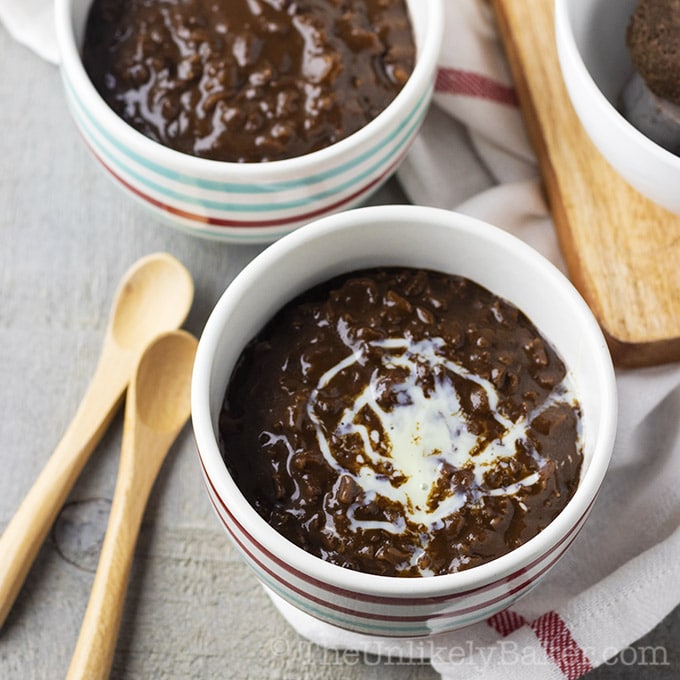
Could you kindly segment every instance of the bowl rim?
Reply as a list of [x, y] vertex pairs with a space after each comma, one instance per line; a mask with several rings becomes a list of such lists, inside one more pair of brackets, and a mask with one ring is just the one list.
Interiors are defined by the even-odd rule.
[[[303, 175], [326, 165], [334, 159], [364, 148], [380, 129], [392, 127], [398, 123], [403, 110], [408, 110], [412, 101], [416, 103], [433, 83], [444, 32], [444, 0], [428, 0], [423, 4], [425, 21], [422, 44], [416, 43], [417, 52], [414, 69], [405, 84], [395, 97], [376, 117], [354, 133], [331, 145], [303, 155], [264, 163], [258, 162], [241, 163], [203, 158], [175, 150], [147, 137], [120, 118], [106, 103], [93, 85], [84, 68], [73, 29], [72, 12], [74, 0], [55, 0], [55, 25], [61, 67], [68, 82], [87, 103], [93, 114], [118, 139], [122, 139], [153, 162], [197, 176], [224, 179], [232, 174], [244, 181], [280, 177], [297, 173]], [[407, 0], [409, 7], [416, 3], [421, 7], [419, 0]]]
[[675, 169], [680, 170], [680, 157], [656, 143], [635, 127], [611, 102], [598, 85], [585, 63], [576, 41], [568, 7], [573, 0], [555, 0], [555, 27], [559, 61], [564, 79], [567, 84], [572, 99], [572, 83], [569, 74], [572, 67], [573, 79], [579, 83], [578, 87], [581, 92], [585, 91], [589, 98], [598, 108], [598, 112], [605, 117], [608, 126], [613, 126], [650, 156]]
[[[228, 286], [212, 310], [199, 341], [192, 381], [192, 422], [198, 456], [206, 479], [220, 498], [233, 502], [228, 511], [257, 542], [297, 571], [320, 582], [350, 592], [408, 599], [465, 591], [498, 582], [551, 552], [579, 528], [594, 502], [610, 461], [616, 432], [617, 398], [614, 369], [602, 332], [590, 309], [571, 283], [555, 266], [526, 243], [499, 228], [472, 217], [439, 208], [408, 205], [363, 207], [324, 217], [292, 232], [267, 248], [249, 263]], [[521, 546], [485, 564], [451, 574], [408, 579], [408, 592], [404, 592], [404, 578], [378, 575], [355, 571], [330, 563], [305, 551], [282, 536], [261, 517], [243, 496], [228, 472], [219, 451], [210, 410], [210, 389], [213, 365], [221, 335], [236, 300], [258, 281], [261, 272], [309, 239], [315, 240], [341, 229], [365, 226], [367, 222], [403, 219], [405, 210], [412, 221], [443, 223], [459, 235], [471, 234], [508, 249], [511, 254], [531, 259], [542, 276], [550, 277], [563, 291], [578, 313], [591, 350], [597, 353], [602, 407], [598, 436], [593, 444], [593, 456], [570, 502], [545, 529]]]

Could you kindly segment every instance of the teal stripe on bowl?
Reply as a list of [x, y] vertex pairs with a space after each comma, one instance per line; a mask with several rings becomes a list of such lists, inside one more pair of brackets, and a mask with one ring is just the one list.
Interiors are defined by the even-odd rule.
[[280, 191], [298, 188], [309, 183], [314, 183], [330, 179], [349, 170], [379, 152], [383, 146], [398, 136], [411, 121], [413, 114], [420, 120], [424, 114], [424, 110], [429, 102], [429, 96], [423, 96], [414, 110], [397, 127], [390, 136], [384, 139], [357, 157], [341, 165], [317, 174], [312, 177], [300, 180], [278, 181], [276, 185], [270, 184], [263, 186], [250, 183], [223, 182], [190, 176], [183, 173], [179, 173], [152, 162], [127, 147], [121, 145], [99, 123], [82, 103], [62, 69], [62, 78], [68, 92], [78, 108], [102, 137], [115, 147], [119, 149], [132, 160], [141, 166], [159, 175], [171, 180], [190, 185], [206, 190], [234, 193], [268, 194], [272, 191]]
[[[300, 226], [294, 222], [282, 227], [229, 226], [213, 225], [209, 228], [190, 219], [167, 213], [165, 218], [186, 233], [193, 235], [201, 234], [214, 240], [228, 240], [232, 242], [241, 241], [254, 244], [261, 243], [270, 243], [288, 234]], [[359, 206], [367, 198], [364, 191], [362, 194], [342, 207], [343, 211]], [[338, 210], [321, 213], [318, 217], [311, 218], [302, 223], [307, 223], [321, 218]], [[148, 203], [132, 193], [131, 195], [149, 209]], [[372, 187], [367, 193], [373, 193]]]
[[[273, 212], [298, 208], [333, 197], [352, 188], [380, 170], [382, 166], [394, 156], [399, 155], [412, 134], [420, 124], [425, 111], [421, 111], [420, 115], [415, 118], [402, 139], [398, 141], [398, 146], [391, 150], [388, 156], [379, 159], [368, 168], [335, 187], [321, 191], [310, 196], [273, 203], [261, 203], [255, 204], [217, 201], [196, 196], [190, 196], [156, 183], [141, 174], [128, 165], [113, 157], [101, 144], [96, 138], [88, 135], [90, 141], [102, 157], [106, 158], [108, 163], [115, 167], [121, 168], [124, 173], [151, 191], [169, 200], [188, 205], [197, 206], [211, 210], [226, 212], [254, 213]], [[76, 114], [81, 125], [85, 122]]]
[[[382, 166], [400, 153], [407, 142], [420, 125], [427, 109], [421, 105], [415, 116], [409, 120], [410, 124], [403, 136], [387, 156], [380, 158], [368, 168], [352, 177], [341, 184], [308, 197], [266, 204], [252, 204], [218, 201], [187, 195], [159, 184], [145, 177], [128, 165], [113, 157], [107, 149], [103, 147], [97, 138], [88, 133], [88, 138], [99, 154], [112, 166], [121, 168], [124, 173], [151, 191], [172, 201], [217, 211], [230, 212], [236, 211], [247, 214], [280, 211], [294, 209], [335, 196], [349, 189], [379, 171]], [[85, 121], [82, 117], [82, 109], [78, 109], [75, 114], [80, 125], [86, 130], [92, 127], [88, 124], [91, 119], [88, 114]], [[111, 144], [109, 135], [103, 135]], [[357, 166], [360, 161], [356, 160], [352, 165]], [[100, 126], [94, 126], [99, 132]], [[390, 139], [394, 139], [396, 135], [391, 135]], [[125, 151], [124, 146], [119, 149]]]
[[[284, 219], [282, 224], [267, 223], [267, 219], [261, 218], [250, 223], [222, 224], [223, 218], [214, 217], [186, 212], [156, 199], [130, 184], [106, 164], [89, 142], [83, 131], [83, 136], [93, 155], [108, 172], [116, 179], [117, 183], [137, 201], [144, 205], [149, 209], [153, 208], [154, 214], [163, 218], [182, 230], [224, 240], [233, 240], [237, 242], [269, 242], [293, 230], [302, 224], [322, 216], [342, 209], [346, 210], [359, 204], [374, 191], [394, 172], [400, 161], [399, 157], [382, 173], [351, 194], [349, 198], [316, 209], [310, 213], [297, 213]], [[231, 237], [245, 230], [249, 233], [246, 239]], [[207, 223], [211, 227], [204, 227]]]
[[[357, 621], [344, 614], [334, 612], [330, 606], [324, 606], [298, 595], [293, 586], [289, 587], [275, 574], [270, 574], [267, 567], [260, 561], [264, 556], [255, 548], [255, 554], [251, 554], [249, 549], [242, 545], [236, 534], [240, 533], [222, 513], [218, 499], [214, 494], [214, 490], [208, 485], [210, 501], [219, 519], [242, 556], [260, 581], [281, 597], [306, 613], [329, 623], [353, 630], [360, 629], [364, 633], [384, 635], [392, 637], [407, 637], [428, 635], [445, 629], [446, 624], [442, 623], [433, 630], [425, 623], [404, 627], [383, 622]], [[473, 614], [463, 617], [454, 615], [449, 621], [455, 621], [457, 627], [462, 627], [493, 615], [505, 609], [518, 599], [522, 593], [508, 593], [506, 598], [490, 607], [482, 607]]]
[[[268, 574], [255, 567], [258, 578], [262, 581], [278, 595], [298, 608], [313, 616], [329, 623], [354, 630], [360, 628], [364, 633], [384, 635], [392, 637], [412, 637], [428, 635], [434, 632], [426, 625], [407, 627], [396, 626], [377, 622], [373, 623], [354, 620], [321, 607], [315, 603], [302, 599], [284, 587]], [[456, 625], [461, 627], [480, 620], [480, 613], [462, 618], [455, 617]], [[484, 611], [483, 618], [487, 618], [509, 607], [509, 601], [504, 602]]]

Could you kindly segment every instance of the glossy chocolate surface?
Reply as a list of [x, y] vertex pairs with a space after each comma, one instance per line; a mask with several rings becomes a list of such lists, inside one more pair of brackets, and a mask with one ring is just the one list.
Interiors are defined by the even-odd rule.
[[342, 140], [375, 118], [395, 98], [414, 68], [415, 46], [406, 0], [95, 0], [90, 10], [83, 49], [83, 63], [97, 90], [117, 114], [145, 135], [173, 149], [204, 158], [237, 162], [271, 161], [303, 155]]
[[422, 576], [450, 573], [485, 563], [521, 545], [542, 530], [562, 509], [576, 490], [582, 461], [579, 405], [562, 360], [521, 311], [468, 279], [435, 272], [406, 268], [384, 268], [356, 272], [315, 287], [284, 307], [244, 351], [228, 386], [220, 421], [221, 443], [225, 462], [248, 501], [280, 533], [309, 552], [346, 568], [383, 575]]

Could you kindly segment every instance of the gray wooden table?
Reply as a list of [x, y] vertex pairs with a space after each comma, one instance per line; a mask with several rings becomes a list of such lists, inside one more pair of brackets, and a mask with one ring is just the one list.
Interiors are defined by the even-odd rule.
[[[169, 251], [185, 263], [195, 277], [196, 299], [186, 326], [198, 336], [215, 301], [234, 276], [261, 248], [231, 247], [188, 237], [156, 221], [115, 187], [89, 156], [68, 115], [56, 69], [17, 44], [0, 28], [0, 425], [0, 531], [4, 528], [64, 431], [93, 373], [117, 280], [134, 260], [153, 251]], [[286, 624], [235, 553], [210, 508], [199, 474], [191, 433], [187, 427], [172, 450], [152, 494], [137, 549], [112, 675], [116, 678], [346, 678], [354, 680], [382, 677], [423, 680], [439, 677], [427, 664], [401, 665], [364, 657], [333, 654], [306, 642]], [[85, 469], [30, 573], [21, 594], [0, 635], [0, 679], [59, 678], [66, 673], [88, 599], [109, 510], [117, 468], [122, 420], [119, 414]], [[592, 678], [676, 677], [680, 676], [680, 614], [676, 611], [643, 641], [668, 648], [669, 667], [629, 667], [624, 660], [593, 672]], [[405, 200], [393, 181], [372, 202]]]

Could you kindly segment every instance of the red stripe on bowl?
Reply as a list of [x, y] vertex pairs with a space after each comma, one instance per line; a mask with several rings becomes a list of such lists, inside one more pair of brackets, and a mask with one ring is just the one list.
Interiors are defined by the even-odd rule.
[[260, 227], [283, 226], [302, 221], [311, 220], [338, 209], [354, 201], [377, 185], [386, 180], [397, 168], [405, 157], [406, 151], [399, 154], [394, 162], [380, 175], [361, 187], [350, 195], [325, 207], [290, 217], [284, 218], [251, 220], [237, 220], [204, 216], [177, 208], [150, 196], [131, 184], [120, 176], [112, 167], [108, 165], [92, 146], [86, 138], [86, 143], [95, 157], [113, 178], [138, 197], [157, 208], [175, 216], [212, 226], [223, 227], [251, 228]]
[[[449, 602], [456, 599], [487, 591], [513, 581], [536, 566], [550, 555], [556, 552], [565, 541], [571, 542], [593, 504], [594, 498], [579, 519], [561, 539], [549, 550], [538, 557], [529, 564], [503, 578], [485, 585], [460, 593], [422, 598], [398, 598], [372, 595], [350, 591], [318, 580], [298, 570], [282, 560], [259, 543], [242, 525], [229, 510], [225, 502], [217, 491], [205, 468], [199, 452], [199, 459], [206, 479], [215, 497], [224, 511], [243, 536], [271, 561], [295, 577], [320, 589], [325, 590], [344, 598], [365, 602], [386, 605], [402, 605], [407, 604], [411, 606], [429, 605], [444, 602]], [[230, 534], [241, 544], [230, 530]]]
[[[230, 528], [224, 524], [230, 535], [238, 545], [258, 567], [283, 586], [301, 597], [333, 611], [360, 619], [395, 622], [396, 623], [426, 623], [431, 620], [446, 619], [460, 616], [482, 610], [520, 593], [545, 574], [559, 559], [570, 543], [538, 572], [518, 585], [489, 600], [456, 610], [450, 610], [442, 612], [430, 612], [425, 614], [412, 616], [395, 615], [384, 613], [361, 612], [355, 609], [344, 607], [313, 595], [284, 580], [275, 572], [258, 559]], [[410, 599], [397, 599], [394, 604], [412, 607], [414, 600]], [[444, 602], [460, 597], [461, 593], [443, 597]], [[312, 584], [315, 580], [303, 575], [300, 579]], [[356, 597], [351, 592], [350, 599], [361, 599]], [[331, 590], [331, 586], [325, 586], [326, 589]]]

